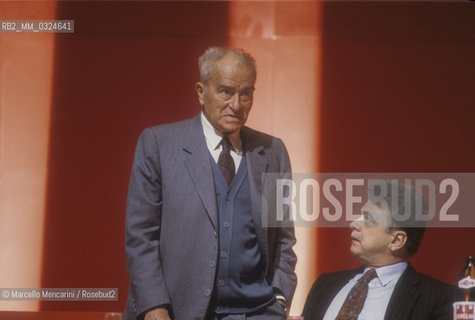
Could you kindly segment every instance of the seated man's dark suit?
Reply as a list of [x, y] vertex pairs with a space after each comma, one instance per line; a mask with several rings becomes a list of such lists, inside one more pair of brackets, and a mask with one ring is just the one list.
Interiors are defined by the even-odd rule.
[[[386, 310], [384, 320], [448, 320], [452, 319], [452, 304], [455, 292], [455, 288], [418, 272], [409, 264], [405, 271], [404, 271], [395, 287]], [[320, 275], [312, 287], [305, 304], [303, 315], [305, 320], [319, 320], [323, 318], [327, 309], [342, 287], [351, 279], [359, 273], [363, 272], [363, 266], [357, 269], [328, 273]]]

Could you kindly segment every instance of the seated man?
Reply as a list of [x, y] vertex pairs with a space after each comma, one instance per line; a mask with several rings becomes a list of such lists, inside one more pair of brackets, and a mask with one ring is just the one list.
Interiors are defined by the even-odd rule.
[[422, 196], [414, 188], [404, 185], [378, 180], [379, 190], [377, 197], [375, 192], [370, 192], [369, 201], [363, 206], [361, 218], [351, 223], [351, 252], [364, 264], [360, 268], [320, 275], [309, 292], [304, 308], [303, 315], [305, 320], [335, 320], [363, 319], [380, 320], [384, 319], [401, 320], [411, 319], [416, 320], [447, 320], [452, 319], [452, 304], [456, 288], [417, 272], [407, 260], [417, 251], [425, 230], [425, 225], [416, 220], [416, 211], [422, 209], [422, 214], [427, 213], [427, 206]]

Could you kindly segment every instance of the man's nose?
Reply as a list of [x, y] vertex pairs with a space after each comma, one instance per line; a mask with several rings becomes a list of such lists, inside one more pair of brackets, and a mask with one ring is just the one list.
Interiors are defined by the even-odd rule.
[[241, 106], [240, 98], [239, 93], [235, 93], [232, 98], [229, 104], [230, 107], [236, 112], [240, 110]]
[[361, 228], [363, 222], [363, 218], [361, 215], [358, 219], [354, 220], [350, 223], [350, 227], [351, 229], [355, 229], [357, 230]]

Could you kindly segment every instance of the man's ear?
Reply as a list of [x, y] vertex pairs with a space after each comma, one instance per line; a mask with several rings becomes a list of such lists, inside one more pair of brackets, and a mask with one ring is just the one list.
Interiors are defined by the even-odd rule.
[[405, 231], [399, 230], [394, 230], [392, 234], [393, 238], [389, 246], [390, 250], [394, 252], [400, 251], [404, 248], [407, 241], [407, 234]]
[[197, 92], [200, 105], [204, 106], [204, 96], [206, 89], [204, 84], [200, 82], [198, 82], [195, 84], [195, 88]]

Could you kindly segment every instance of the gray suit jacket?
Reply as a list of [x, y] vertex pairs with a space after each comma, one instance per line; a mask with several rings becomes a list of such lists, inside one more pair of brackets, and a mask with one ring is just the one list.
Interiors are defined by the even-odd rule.
[[[140, 137], [137, 145], [130, 183], [127, 209], [125, 246], [130, 284], [128, 300], [123, 319], [135, 319], [156, 306], [168, 304], [176, 320], [186, 320], [203, 319], [207, 310], [214, 285], [218, 252], [218, 217], [214, 184], [209, 155], [199, 116], [190, 119], [146, 129]], [[281, 140], [243, 126], [241, 132], [249, 173], [253, 219], [262, 256], [266, 261], [267, 278], [270, 284], [290, 302], [296, 286], [296, 276], [294, 272], [296, 257], [292, 249], [295, 240], [293, 228], [265, 228], [261, 218], [262, 172], [276, 172], [286, 176], [290, 173], [290, 164], [287, 152]]]

